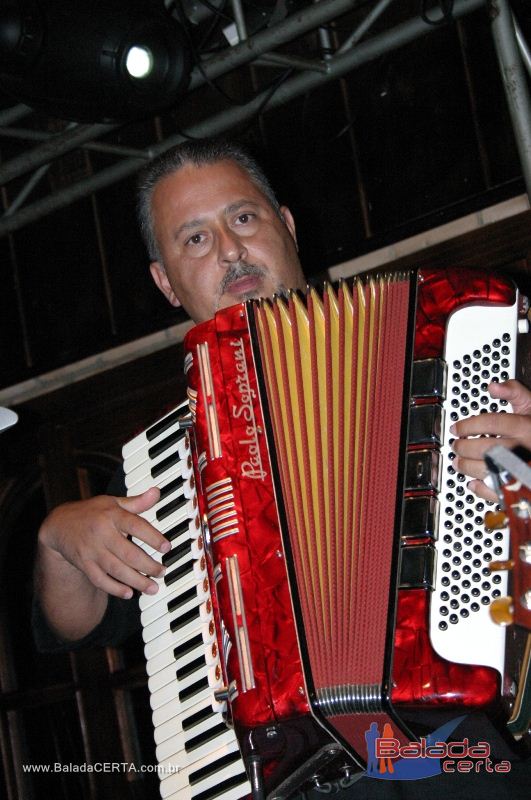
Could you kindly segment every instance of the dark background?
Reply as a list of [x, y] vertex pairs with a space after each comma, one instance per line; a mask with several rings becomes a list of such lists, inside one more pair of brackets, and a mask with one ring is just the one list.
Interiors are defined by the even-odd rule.
[[[247, 144], [267, 168], [281, 200], [295, 212], [305, 270], [310, 276], [364, 252], [523, 192], [521, 174], [486, 12], [481, 9], [449, 25], [434, 26], [428, 34], [275, 111], [263, 113], [251, 123], [229, 133]], [[0, 254], [4, 277], [0, 303], [0, 388], [164, 328], [182, 319], [182, 313], [170, 308], [151, 283], [134, 215], [135, 179], [131, 177], [1, 239]], [[255, 66], [242, 68], [194, 92], [163, 116], [125, 126], [102, 140], [138, 147], [161, 140], [222, 108], [251, 98], [256, 89], [286, 79], [287, 71]], [[55, 161], [30, 200], [62, 188], [114, 162], [112, 156], [77, 150]], [[416, 0], [393, 2], [371, 30], [371, 36], [418, 15], [422, 4]], [[328, 26], [333, 43], [342, 42], [374, 4], [367, 3]], [[316, 33], [286, 45], [283, 50], [310, 58], [321, 53]], [[22, 123], [39, 131], [59, 131], [65, 124], [37, 113]], [[0, 158], [5, 161], [21, 153], [27, 144], [0, 139]], [[4, 187], [3, 202], [8, 205], [28, 179], [25, 175]], [[530, 15], [529, 3], [518, 3], [524, 27]]]
[[[264, 112], [250, 124], [232, 132], [261, 159], [279, 194], [296, 215], [303, 262], [308, 276], [320, 276], [328, 267], [522, 193], [524, 187], [486, 13], [483, 9], [447, 26], [435, 26], [427, 35], [273, 112]], [[35, 653], [29, 624], [36, 532], [47, 510], [59, 502], [103, 492], [119, 461], [121, 444], [183, 398], [182, 350], [175, 346], [19, 405], [20, 422], [0, 438], [0, 741], [3, 771], [0, 788], [8, 798], [158, 798], [157, 779], [137, 773], [34, 775], [22, 772], [21, 763], [74, 763], [123, 761], [151, 765], [155, 763], [141, 642], [138, 638], [122, 649], [53, 655]], [[135, 180], [131, 177], [0, 240], [3, 281], [0, 296], [0, 389], [183, 321], [183, 312], [170, 308], [152, 284], [134, 216]], [[531, 257], [530, 211], [396, 261], [391, 268], [430, 265], [480, 266], [513, 274], [528, 292]], [[105, 137], [107, 141], [141, 148], [186, 128], [228, 104], [220, 89], [235, 102], [244, 102], [254, 91], [281, 79], [284, 72], [255, 66], [242, 68], [185, 98], [175, 109], [158, 117], [131, 124]], [[30, 199], [61, 189], [113, 163], [113, 157], [79, 149], [55, 161]], [[386, 30], [419, 13], [422, 4], [416, 0], [393, 2], [371, 32]], [[374, 3], [368, 3], [328, 27], [333, 42], [342, 42]], [[285, 47], [284, 51], [314, 58], [321, 53], [315, 32]], [[38, 131], [61, 131], [66, 123], [37, 113], [22, 123]], [[4, 187], [1, 200], [6, 208], [28, 179], [23, 176]], [[23, 144], [1, 139], [0, 156], [4, 162], [23, 152]], [[530, 37], [529, 2], [514, 3]], [[524, 358], [523, 378], [530, 376]]]

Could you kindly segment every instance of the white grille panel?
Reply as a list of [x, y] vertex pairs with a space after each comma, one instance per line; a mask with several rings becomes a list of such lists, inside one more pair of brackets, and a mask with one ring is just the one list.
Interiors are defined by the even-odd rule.
[[517, 328], [517, 304], [512, 307], [475, 306], [457, 310], [449, 320], [446, 341], [445, 358], [448, 368], [448, 378], [442, 453], [442, 477], [440, 495], [440, 514], [435, 589], [432, 595], [430, 631], [433, 645], [440, 655], [453, 662], [492, 666], [503, 674], [505, 631], [490, 620], [489, 605], [494, 598], [507, 594], [507, 573], [491, 573], [488, 566], [491, 561], [507, 558], [508, 552], [508, 530], [487, 531], [483, 522], [485, 512], [490, 504], [479, 499], [467, 489], [468, 477], [456, 472], [452, 465], [454, 455], [451, 449], [452, 438], [448, 428], [457, 420], [482, 413], [511, 410], [505, 401], [493, 401], [486, 388], [493, 379], [502, 381], [514, 377]]

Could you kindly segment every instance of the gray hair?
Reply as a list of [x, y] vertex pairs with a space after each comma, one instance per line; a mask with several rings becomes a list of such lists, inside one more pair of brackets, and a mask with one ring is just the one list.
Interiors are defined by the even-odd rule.
[[137, 210], [140, 230], [151, 260], [161, 261], [160, 255], [154, 231], [154, 224], [152, 212], [152, 196], [157, 183], [162, 179], [179, 170], [188, 163], [198, 167], [226, 160], [231, 160], [240, 166], [247, 174], [249, 178], [262, 193], [280, 218], [283, 219], [279, 203], [269, 182], [258, 163], [240, 145], [224, 140], [204, 139], [184, 142], [159, 155], [145, 167], [140, 174], [138, 184], [138, 197]]

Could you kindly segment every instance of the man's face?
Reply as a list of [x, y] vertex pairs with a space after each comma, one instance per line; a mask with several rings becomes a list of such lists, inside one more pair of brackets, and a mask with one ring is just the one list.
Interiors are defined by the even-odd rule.
[[225, 161], [199, 167], [189, 164], [159, 181], [152, 195], [152, 209], [155, 235], [162, 261], [151, 264], [152, 275], [158, 287], [174, 306], [182, 305], [196, 323], [212, 318], [217, 310], [251, 298], [271, 296], [284, 289], [306, 287], [297, 252], [294, 223], [288, 208], [282, 208], [284, 223], [278, 216], [262, 193], [235, 162]]

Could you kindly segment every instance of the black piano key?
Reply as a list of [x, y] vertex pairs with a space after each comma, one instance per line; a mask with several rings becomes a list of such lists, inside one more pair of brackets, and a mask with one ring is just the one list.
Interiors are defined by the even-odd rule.
[[184, 521], [174, 526], [170, 529], [164, 532], [163, 534], [166, 539], [171, 542], [174, 539], [187, 532], [190, 523], [190, 519], [185, 519]]
[[[225, 755], [220, 758], [189, 774], [189, 781], [192, 786], [207, 777], [220, 771], [225, 767], [241, 760], [240, 752], [237, 748], [236, 751]], [[231, 777], [226, 781], [194, 796], [194, 800], [206, 799], [220, 794], [222, 790], [229, 788], [228, 784], [235, 786], [244, 782], [248, 778], [244, 772]]]
[[[244, 783], [248, 780], [245, 771], [215, 785], [209, 789], [192, 795], [193, 800], [213, 800], [231, 789]], [[238, 751], [237, 758], [241, 758]]]
[[182, 680], [189, 676], [189, 675], [205, 666], [206, 662], [204, 655], [201, 656], [190, 662], [176, 671], [176, 676], [178, 680]]
[[189, 558], [191, 559], [169, 573], [165, 575], [163, 579], [166, 586], [169, 586], [189, 573], [193, 571], [194, 566], [194, 562], [193, 558]]
[[191, 752], [206, 743], [213, 740], [227, 731], [227, 727], [224, 722], [221, 722], [211, 728], [185, 741], [185, 752]]
[[197, 595], [197, 589], [194, 585], [192, 587], [178, 596], [179, 597], [174, 598], [167, 604], [168, 612], [172, 612], [176, 610], [190, 600], [194, 599]]
[[177, 449], [174, 453], [167, 457], [151, 468], [151, 477], [156, 478], [169, 469], [182, 461], [182, 459]]
[[[156, 438], [166, 430], [173, 426], [176, 423], [183, 417], [183, 409], [180, 409], [173, 412], [163, 419], [156, 423], [146, 430], [146, 437], [149, 442]], [[181, 431], [181, 436], [185, 436], [185, 431]]]
[[184, 478], [181, 476], [179, 476], [173, 480], [160, 489], [160, 500], [164, 500], [166, 498], [181, 487], [184, 482]]
[[185, 505], [187, 501], [182, 494], [178, 497], [168, 503], [156, 512], [156, 517], [159, 522], [163, 520], [172, 513]]
[[176, 661], [183, 657], [190, 652], [199, 647], [204, 646], [202, 634], [197, 634], [197, 635], [186, 641], [177, 646], [173, 652]]
[[154, 460], [163, 453], [170, 447], [174, 445], [178, 445], [180, 441], [185, 437], [185, 432], [181, 430], [177, 430], [155, 445], [148, 449], [148, 455], [149, 459]]
[[189, 774], [189, 781], [191, 786], [210, 775], [220, 771], [225, 767], [237, 761], [241, 760], [241, 755], [238, 749], [235, 752], [227, 754], [197, 770]]
[[179, 692], [178, 695], [180, 701], [183, 702], [194, 695], [199, 693], [205, 689], [209, 686], [208, 682], [208, 678], [206, 676], [202, 678]]
[[192, 543], [190, 539], [176, 546], [167, 553], [163, 554], [161, 561], [164, 566], [168, 567], [184, 557], [187, 553], [191, 553]]
[[229, 791], [229, 790], [238, 786], [246, 782], [247, 780], [247, 776], [245, 772], [243, 772], [215, 785], [210, 789], [192, 795], [193, 800], [213, 800]]
[[182, 720], [182, 726], [184, 732], [194, 727], [207, 719], [218, 716], [218, 712], [214, 712], [211, 705], [209, 705], [197, 712]]
[[200, 616], [199, 606], [196, 606], [185, 613], [180, 615], [175, 619], [171, 621], [170, 626], [171, 631], [174, 632], [178, 630], [182, 627]]

